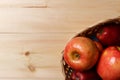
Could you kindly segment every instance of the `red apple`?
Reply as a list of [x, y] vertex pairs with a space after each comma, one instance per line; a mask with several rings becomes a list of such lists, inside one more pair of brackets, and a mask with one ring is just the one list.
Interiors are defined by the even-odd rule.
[[90, 70], [82, 72], [78, 71], [74, 71], [72, 74], [72, 78], [71, 76], [72, 80], [101, 80], [100, 76], [98, 75], [96, 71], [92, 69], [93, 70]]
[[64, 50], [64, 56], [63, 54], [64, 59], [69, 66], [72, 66], [70, 67], [76, 70], [82, 71], [87, 70], [93, 67], [96, 63], [98, 59], [99, 53], [99, 51], [95, 44], [91, 39], [84, 37], [78, 37], [71, 39], [67, 44]]
[[103, 80], [120, 80], [120, 45], [119, 47], [117, 46], [111, 46], [107, 48], [103, 51], [103, 52], [98, 63], [97, 67], [97, 71], [99, 75], [100, 75]]
[[97, 37], [103, 45], [107, 46], [120, 45], [120, 36], [119, 38], [120, 34], [120, 24], [119, 26], [117, 25], [108, 25], [110, 26], [106, 26], [101, 29], [97, 34]]

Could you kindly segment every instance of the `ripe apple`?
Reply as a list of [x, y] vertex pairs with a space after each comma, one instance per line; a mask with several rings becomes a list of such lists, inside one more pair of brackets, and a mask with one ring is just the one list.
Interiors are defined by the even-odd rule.
[[111, 47], [107, 47], [103, 52], [98, 63], [97, 68], [97, 72], [103, 80], [120, 80], [120, 46], [109, 46]]
[[91, 39], [84, 37], [78, 37], [71, 39], [67, 44], [64, 50], [64, 54], [63, 55], [64, 59], [69, 66], [72, 66], [70, 67], [76, 70], [83, 71], [84, 71], [89, 69], [93, 67], [96, 63], [98, 59], [99, 55], [99, 51], [95, 44]]
[[102, 44], [103, 45], [107, 46], [120, 45], [120, 36], [119, 38], [120, 34], [120, 25], [108, 25], [110, 26], [105, 26], [97, 33], [97, 37], [100, 41]]
[[82, 72], [78, 71], [74, 71], [72, 74], [71, 78], [73, 79], [71, 80], [101, 80], [100, 76], [99, 76], [95, 70], [91, 69], [90, 70]]

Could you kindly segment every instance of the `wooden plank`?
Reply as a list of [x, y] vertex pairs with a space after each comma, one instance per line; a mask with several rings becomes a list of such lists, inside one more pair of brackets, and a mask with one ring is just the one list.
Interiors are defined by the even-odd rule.
[[[63, 77], [61, 63], [60, 63], [62, 56], [61, 52], [63, 49], [65, 44], [70, 37], [73, 37], [70, 35], [76, 34], [74, 33], [67, 33], [69, 32], [61, 33], [44, 33], [44, 32], [40, 34], [34, 34], [36, 33], [30, 34], [0, 34], [0, 71], [0, 79], [27, 79], [31, 78], [36, 80], [37, 79], [42, 79], [46, 80], [50, 78], [52, 80], [58, 79], [62, 79]], [[26, 52], [29, 51], [30, 53], [30, 55], [25, 55], [25, 51]], [[9, 73], [13, 72], [12, 73], [12, 74]], [[32, 68], [33, 70], [30, 69]]]
[[45, 0], [1, 0], [0, 3], [0, 8], [46, 8], [47, 7], [46, 4]]
[[[60, 0], [49, 0], [51, 1], [47, 1], [48, 8], [27, 8], [0, 8], [0, 32], [23, 32], [30, 33], [49, 32], [79, 32], [82, 30], [80, 29], [85, 29], [90, 26], [100, 21], [119, 16], [120, 7], [119, 9], [119, 7], [120, 3], [116, 0], [113, 3], [112, 0], [108, 1], [91, 1], [90, 3], [85, 0], [86, 1], [76, 0], [77, 1], [71, 0], [64, 0], [66, 1]], [[102, 5], [104, 6], [99, 6]]]
[[[31, 33], [48, 32], [78, 32], [82, 30], [80, 29], [85, 29], [91, 25], [98, 22], [99, 21], [108, 19], [108, 17], [113, 16], [111, 17], [115, 17], [120, 14], [108, 10], [109, 13], [112, 13], [108, 15], [106, 13], [106, 15], [102, 12], [92, 10], [92, 12], [88, 11], [90, 10], [84, 10], [83, 13], [81, 9], [81, 11], [76, 10], [64, 9], [66, 10], [59, 9], [61, 10], [51, 9], [23, 9], [19, 8], [21, 9], [0, 9], [0, 27], [0, 32], [12, 32]], [[116, 15], [112, 15], [115, 13]], [[89, 12], [89, 16], [88, 14]], [[75, 12], [72, 12], [73, 11]]]

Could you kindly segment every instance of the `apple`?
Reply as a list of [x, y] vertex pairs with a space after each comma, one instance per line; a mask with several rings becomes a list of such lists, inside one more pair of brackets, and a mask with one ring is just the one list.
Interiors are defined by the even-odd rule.
[[97, 72], [103, 80], [120, 80], [120, 46], [110, 46], [106, 48], [103, 52], [98, 63], [97, 68]]
[[92, 70], [84, 71], [85, 72], [75, 71], [73, 72], [71, 77], [72, 79], [73, 80], [101, 80], [100, 76], [99, 76], [95, 70], [91, 69]]
[[90, 39], [86, 37], [76, 37], [72, 39], [66, 44], [63, 54], [64, 53], [63, 55], [64, 59], [69, 66], [75, 70], [83, 71], [88, 70], [93, 67], [96, 63], [98, 59], [99, 55], [99, 51], [95, 43]]
[[97, 34], [96, 36], [98, 39], [102, 44], [102, 45], [107, 46], [120, 45], [120, 36], [119, 38], [120, 32], [120, 25], [107, 25], [109, 26], [104, 26]]

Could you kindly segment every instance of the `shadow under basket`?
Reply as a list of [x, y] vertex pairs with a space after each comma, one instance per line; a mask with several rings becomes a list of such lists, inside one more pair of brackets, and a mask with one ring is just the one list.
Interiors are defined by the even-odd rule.
[[[118, 18], [109, 19], [107, 20], [92, 26], [89, 28], [79, 33], [72, 38], [82, 36], [90, 38], [93, 36], [95, 36], [98, 31], [100, 31], [101, 28], [105, 26], [114, 25], [112, 26], [116, 25], [120, 27], [120, 17], [116, 17]], [[71, 68], [65, 61], [62, 55], [62, 63], [63, 72], [65, 75], [65, 80], [72, 80], [71, 75], [74, 70], [74, 69]], [[62, 54], [65, 52], [63, 50]]]

